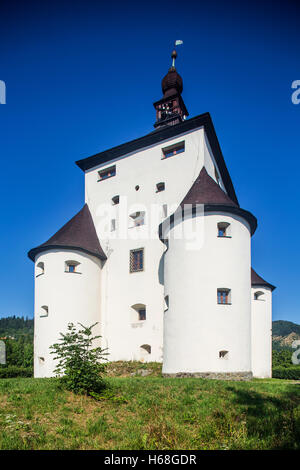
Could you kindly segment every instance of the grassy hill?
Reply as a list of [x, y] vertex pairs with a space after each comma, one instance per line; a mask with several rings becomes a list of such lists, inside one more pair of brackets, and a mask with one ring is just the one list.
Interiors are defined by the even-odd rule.
[[57, 379], [0, 379], [0, 449], [130, 449], [163, 450], [180, 449], [184, 450], [207, 449], [300, 449], [300, 389], [299, 384], [282, 380], [254, 380], [250, 382], [237, 382], [197, 379], [164, 379], [158, 376], [107, 377], [108, 387], [99, 402], [89, 397], [75, 395], [60, 388]]

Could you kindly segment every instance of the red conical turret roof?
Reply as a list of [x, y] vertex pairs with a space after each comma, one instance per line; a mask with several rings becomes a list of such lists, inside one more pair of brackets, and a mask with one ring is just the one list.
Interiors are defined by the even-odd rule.
[[28, 254], [29, 258], [34, 261], [36, 255], [41, 252], [54, 248], [70, 249], [82, 251], [104, 260], [107, 258], [100, 244], [90, 212], [87, 204], [85, 204], [83, 208], [57, 232], [47, 241], [41, 245], [30, 250]]
[[235, 203], [230, 198], [220, 187], [214, 180], [214, 179], [209, 176], [205, 167], [203, 167], [199, 175], [186, 195], [180, 205], [182, 208], [186, 204], [216, 204], [227, 205], [235, 207], [240, 207]]

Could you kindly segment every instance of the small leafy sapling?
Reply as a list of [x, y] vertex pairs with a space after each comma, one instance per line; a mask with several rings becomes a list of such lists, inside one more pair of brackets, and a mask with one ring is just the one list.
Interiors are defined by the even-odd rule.
[[105, 382], [103, 378], [106, 369], [106, 365], [103, 361], [107, 360], [106, 356], [108, 355], [107, 350], [100, 347], [93, 347], [93, 342], [102, 336], [92, 336], [92, 328], [98, 324], [96, 323], [88, 327], [86, 327], [79, 323], [81, 329], [77, 329], [73, 323], [69, 323], [67, 334], [60, 333], [59, 342], [50, 346], [51, 354], [55, 355], [54, 359], [58, 361], [54, 371], [66, 388], [74, 393], [92, 395], [101, 391], [105, 388]]

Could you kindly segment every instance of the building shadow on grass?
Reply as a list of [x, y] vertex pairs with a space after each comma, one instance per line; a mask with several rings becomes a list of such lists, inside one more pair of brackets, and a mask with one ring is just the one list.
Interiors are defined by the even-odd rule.
[[283, 392], [277, 396], [272, 395], [266, 391], [258, 392], [252, 389], [244, 389], [228, 386], [227, 390], [233, 394], [233, 402], [238, 405], [245, 418], [247, 427], [247, 434], [249, 438], [253, 438], [265, 441], [268, 448], [277, 450], [290, 449], [300, 450], [300, 389], [299, 384], [293, 384], [288, 392]]

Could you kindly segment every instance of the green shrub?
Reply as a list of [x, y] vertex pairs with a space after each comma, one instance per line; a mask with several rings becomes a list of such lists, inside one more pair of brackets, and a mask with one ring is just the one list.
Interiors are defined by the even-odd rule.
[[79, 394], [87, 394], [92, 396], [102, 391], [105, 387], [105, 383], [103, 379], [103, 375], [105, 371], [105, 364], [101, 361], [106, 360], [105, 355], [107, 355], [106, 351], [100, 347], [92, 348], [93, 341], [101, 337], [99, 336], [92, 337], [92, 329], [97, 323], [89, 327], [78, 324], [83, 328], [77, 331], [74, 324], [70, 323], [66, 334], [61, 334], [60, 342], [50, 346], [51, 354], [57, 355], [53, 358], [59, 361], [54, 372], [59, 376], [63, 385], [69, 390]]
[[295, 365], [297, 366], [292, 366], [288, 368], [284, 367], [274, 367], [272, 371], [272, 377], [274, 378], [285, 379], [296, 380], [300, 380], [300, 365]]
[[33, 375], [33, 369], [32, 367], [28, 367], [8, 366], [0, 366], [0, 379], [3, 378], [27, 377], [32, 377]]

